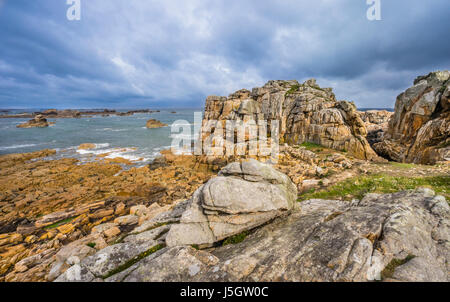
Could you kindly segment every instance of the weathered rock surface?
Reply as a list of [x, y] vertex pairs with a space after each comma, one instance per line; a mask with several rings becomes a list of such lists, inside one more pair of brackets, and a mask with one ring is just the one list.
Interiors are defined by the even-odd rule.
[[[348, 202], [329, 200], [310, 200], [297, 205], [296, 210], [287, 218], [279, 218], [248, 236], [243, 242], [213, 249], [209, 252], [196, 250], [188, 246], [172, 247], [160, 256], [137, 264], [123, 281], [299, 281], [367, 281], [384, 279], [404, 281], [448, 281], [450, 255], [449, 250], [450, 229], [449, 225], [450, 209], [444, 198], [437, 196], [430, 189], [421, 190], [382, 195], [370, 194], [360, 201]], [[389, 275], [386, 269], [388, 265], [393, 272]]]
[[182, 215], [180, 224], [173, 225], [167, 236], [167, 246], [187, 245], [194, 244], [207, 246], [231, 236], [259, 226], [292, 209], [297, 196], [297, 191], [295, 186], [287, 176], [277, 171], [269, 165], [261, 163], [255, 160], [232, 163], [220, 171], [219, 176], [210, 180], [195, 192], [189, 207]]
[[49, 127], [50, 124], [45, 117], [41, 115], [37, 115], [32, 119], [22, 124], [17, 125], [17, 128], [44, 128]]
[[155, 128], [159, 128], [167, 126], [167, 124], [166, 124], [154, 119], [151, 119], [147, 121], [146, 126], [147, 128], [151, 129]]
[[156, 241], [148, 240], [141, 243], [120, 243], [106, 247], [95, 254], [86, 258], [82, 262], [82, 266], [88, 269], [95, 277], [105, 277], [119, 267], [127, 263], [127, 262], [145, 252], [158, 244]]
[[426, 164], [433, 164], [439, 161], [450, 161], [450, 71], [438, 71], [419, 77], [414, 81], [414, 85], [398, 96], [395, 107], [395, 113], [389, 123], [389, 127], [384, 137], [383, 141], [378, 143], [373, 146], [377, 153], [389, 159], [400, 162], [408, 162]]
[[[115, 222], [96, 226], [90, 235], [66, 246], [56, 254], [48, 280], [89, 282], [94, 281], [118, 282], [155, 281], [370, 281], [376, 280], [396, 281], [449, 281], [450, 239], [450, 207], [443, 196], [437, 196], [429, 188], [390, 194], [368, 194], [361, 200], [346, 201], [328, 200], [311, 200], [294, 204], [297, 190], [288, 177], [266, 164], [251, 160], [227, 165], [220, 173], [198, 189], [191, 200], [180, 202], [155, 215], [149, 215], [150, 208], [137, 205], [130, 208], [130, 214]], [[120, 226], [120, 222], [130, 220], [130, 215], [148, 218], [126, 234], [116, 234], [108, 239], [107, 232]], [[42, 258], [49, 259], [47, 255], [40, 254], [19, 261], [16, 266], [16, 275], [23, 270], [31, 270]], [[247, 231], [247, 237], [240, 243], [221, 246], [216, 242], [242, 232]], [[336, 153], [333, 160], [338, 161], [344, 160]], [[111, 241], [113, 245], [105, 246], [105, 240]], [[208, 250], [197, 250], [209, 246]]]
[[368, 111], [359, 112], [360, 115], [362, 120], [367, 124], [369, 124], [384, 125], [388, 123], [394, 112], [390, 112], [386, 110], [366, 110]]
[[366, 138], [371, 146], [377, 143], [382, 141], [384, 137], [384, 133], [388, 130], [388, 125], [389, 121], [393, 114], [393, 113], [386, 110], [367, 110], [369, 111], [359, 112], [361, 118], [364, 122], [368, 133]]
[[91, 235], [78, 240], [62, 248], [55, 256], [56, 261], [53, 262], [50, 272], [47, 276], [47, 280], [58, 282], [79, 282], [102, 281], [104, 280], [109, 282], [120, 281], [128, 275], [128, 271], [135, 269], [137, 266], [132, 264], [141, 260], [148, 261], [159, 255], [164, 251], [165, 241], [165, 236], [170, 228], [170, 223], [179, 222], [182, 213], [186, 208], [186, 202], [181, 202], [174, 206], [169, 208], [166, 212], [160, 213], [155, 217], [145, 222], [127, 234], [117, 237], [118, 233], [113, 236], [112, 246], [107, 246], [104, 239], [108, 236], [108, 232], [116, 228], [117, 224], [113, 223], [107, 223], [96, 227], [92, 229]]
[[[367, 131], [364, 124], [353, 103], [345, 101], [337, 101], [331, 88], [322, 89], [317, 85], [315, 80], [311, 79], [302, 84], [295, 81], [270, 81], [262, 87], [253, 89], [252, 92], [244, 89], [236, 92], [227, 97], [208, 96], [206, 103], [201, 139], [207, 143], [214, 138], [209, 135], [210, 129], [214, 129], [228, 120], [239, 121], [248, 121], [252, 120], [257, 123], [263, 120], [271, 121], [278, 120], [280, 127], [280, 141], [292, 144], [300, 144], [304, 142], [310, 142], [322, 145], [326, 147], [343, 151], [348, 151], [349, 154], [361, 159], [376, 160], [377, 156], [370, 146], [366, 139]], [[227, 145], [235, 142], [226, 142], [226, 131], [224, 131], [223, 138]], [[247, 140], [244, 145], [239, 147], [247, 148], [251, 141]], [[216, 125], [210, 124], [216, 120]]]
[[[118, 237], [125, 235], [131, 230], [143, 226], [143, 232], [149, 220], [155, 218], [156, 224], [165, 222], [163, 217], [177, 202], [190, 198], [196, 189], [210, 178], [213, 174], [197, 162], [193, 156], [172, 156], [169, 151], [162, 151], [168, 158], [163, 167], [157, 167], [151, 171], [148, 167], [133, 168], [125, 170], [119, 165], [107, 163], [102, 160], [85, 163], [69, 158], [54, 160], [48, 159], [55, 155], [56, 150], [45, 150], [31, 153], [0, 156], [0, 281], [44, 281], [52, 268], [51, 280], [57, 277], [70, 266], [65, 260], [53, 259], [53, 255], [75, 242], [74, 255], [81, 259], [86, 252], [90, 255], [110, 244]], [[46, 254], [31, 265], [14, 265], [25, 259]], [[177, 207], [177, 215], [167, 218], [171, 222], [178, 221], [185, 209]], [[94, 240], [89, 238], [91, 230], [101, 234], [102, 240]], [[117, 217], [132, 215], [118, 220], [119, 225], [113, 223]], [[48, 257], [46, 251], [53, 251]]]

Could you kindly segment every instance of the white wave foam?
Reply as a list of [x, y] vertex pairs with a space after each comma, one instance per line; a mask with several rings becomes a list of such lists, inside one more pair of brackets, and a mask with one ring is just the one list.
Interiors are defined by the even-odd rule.
[[[76, 152], [81, 155], [91, 154], [96, 155], [98, 155], [108, 153], [113, 151], [116, 149], [102, 149], [110, 146], [110, 144], [108, 143], [102, 143], [100, 144], [95, 144], [94, 143], [95, 147], [94, 149], [80, 150], [77, 149]], [[79, 147], [74, 147], [77, 148]]]
[[130, 161], [134, 163], [137, 162], [146, 162], [150, 161], [153, 157], [152, 158], [148, 157], [148, 154], [138, 154], [136, 148], [106, 148], [110, 144], [96, 144], [96, 148], [87, 150], [77, 150], [76, 152], [81, 155], [89, 155], [98, 156], [103, 155], [105, 159], [123, 158]]
[[157, 147], [152, 150], [156, 151], [159, 151], [166, 150], [171, 148], [171, 145], [167, 146]]
[[37, 146], [37, 144], [23, 144], [21, 145], [15, 145], [3, 147], [0, 147], [0, 150], [17, 149], [20, 148], [25, 148], [30, 147]]
[[142, 162], [150, 160], [151, 159], [147, 158], [141, 156], [129, 154], [126, 154], [126, 152], [112, 152], [112, 153], [105, 157], [105, 158], [110, 159], [119, 158], [123, 158], [132, 162]]
[[111, 145], [108, 143], [102, 143], [100, 144], [95, 144], [96, 148], [96, 149], [109, 147]]
[[105, 131], [120, 132], [128, 130], [126, 129], [119, 129], [107, 128], [103, 128], [101, 129], [97, 129], [94, 131]]

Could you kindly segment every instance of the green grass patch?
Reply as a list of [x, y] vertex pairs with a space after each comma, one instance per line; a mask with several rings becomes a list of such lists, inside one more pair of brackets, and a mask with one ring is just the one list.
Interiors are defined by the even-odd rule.
[[306, 148], [307, 150], [314, 151], [318, 151], [316, 150], [320, 149], [320, 152], [324, 147], [322, 145], [310, 142], [305, 142], [301, 144], [298, 146]]
[[400, 191], [415, 189], [419, 187], [427, 187], [444, 196], [450, 201], [450, 176], [416, 177], [396, 177], [383, 174], [378, 174], [376, 175], [372, 175], [350, 178], [336, 184], [326, 189], [314, 192], [308, 192], [300, 196], [299, 201], [302, 201], [310, 199], [339, 199], [350, 200], [354, 198], [361, 199], [366, 193], [392, 193]]
[[129, 268], [141, 260], [147, 257], [161, 249], [165, 247], [165, 245], [163, 244], [159, 244], [142, 253], [136, 256], [127, 262], [121, 265], [104, 276], [101, 278], [105, 279], [110, 277], [125, 270]]
[[97, 243], [91, 242], [87, 244], [88, 247], [95, 248], [96, 244]]
[[416, 165], [412, 163], [404, 163], [394, 162], [390, 162], [389, 164], [395, 167], [403, 169], [411, 169], [415, 167], [416, 167]]
[[73, 217], [69, 218], [68, 218], [57, 222], [53, 224], [49, 225], [43, 228], [46, 230], [53, 229], [70, 222], [75, 218]]
[[300, 85], [295, 85], [291, 86], [289, 90], [286, 92], [285, 96], [287, 96], [294, 93], [298, 91], [300, 87]]
[[222, 246], [225, 246], [231, 244], [237, 244], [245, 240], [249, 233], [248, 231], [245, 231], [241, 233], [230, 237], [228, 238], [223, 241]]
[[381, 277], [383, 281], [384, 280], [392, 277], [397, 267], [405, 264], [416, 257], [417, 256], [412, 255], [408, 255], [405, 259], [393, 259], [384, 269], [381, 273]]

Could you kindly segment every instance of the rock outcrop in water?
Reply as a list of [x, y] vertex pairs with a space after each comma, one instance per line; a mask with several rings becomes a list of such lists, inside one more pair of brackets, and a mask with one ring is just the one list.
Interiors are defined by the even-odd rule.
[[429, 164], [433, 164], [439, 161], [443, 161], [450, 160], [450, 71], [440, 71], [431, 73], [426, 76], [419, 77], [414, 81], [414, 85], [398, 96], [395, 107], [395, 113], [389, 123], [389, 127], [384, 137], [383, 141], [374, 145], [374, 149], [382, 156], [395, 161], [402, 162]]
[[[227, 120], [240, 121], [253, 120], [257, 123], [263, 120], [271, 121], [278, 120], [280, 127], [280, 141], [290, 144], [300, 144], [306, 142], [316, 143], [326, 147], [347, 152], [357, 158], [370, 160], [379, 158], [372, 149], [366, 139], [367, 131], [364, 124], [353, 103], [345, 101], [338, 101], [330, 88], [320, 88], [312, 78], [301, 85], [296, 81], [270, 81], [262, 87], [253, 89], [252, 92], [244, 89], [236, 92], [227, 97], [209, 96], [206, 101], [205, 115], [204, 117], [202, 139], [207, 142], [209, 128], [215, 128]], [[209, 122], [217, 120], [216, 125], [205, 127]], [[247, 147], [249, 143], [248, 139], [245, 143]]]
[[146, 126], [149, 129], [151, 129], [165, 127], [168, 125], [166, 124], [154, 119], [151, 119], [147, 121]]
[[32, 119], [25, 123], [17, 125], [17, 128], [44, 128], [49, 127], [50, 124], [45, 117], [41, 115], [37, 115]]
[[[64, 119], [69, 118], [81, 118], [85, 117], [87, 118], [95, 116], [101, 116], [106, 117], [111, 115], [124, 116], [131, 116], [137, 113], [148, 113], [161, 112], [158, 110], [143, 109], [137, 110], [133, 110], [125, 112], [119, 112], [115, 110], [106, 109], [102, 110], [94, 110], [90, 111], [69, 109], [60, 110], [54, 109], [48, 109], [41, 112], [32, 112], [16, 114], [0, 114], [0, 118], [33, 118], [39, 115], [42, 115], [47, 118], [57, 119], [62, 118]], [[8, 110], [4, 112], [9, 113]]]

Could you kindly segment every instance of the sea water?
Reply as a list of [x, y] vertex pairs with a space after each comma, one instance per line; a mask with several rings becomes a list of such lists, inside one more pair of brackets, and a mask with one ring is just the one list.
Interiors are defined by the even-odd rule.
[[[176, 121], [183, 120], [192, 125], [193, 132], [194, 112], [202, 112], [202, 109], [166, 109], [159, 112], [149, 113], [137, 113], [131, 116], [119, 116], [113, 115], [105, 117], [98, 115], [90, 117], [47, 119], [55, 124], [47, 128], [34, 128], [26, 129], [16, 128], [18, 124], [28, 121], [30, 119], [0, 119], [0, 155], [6, 154], [31, 152], [46, 149], [53, 149], [57, 150], [56, 158], [67, 157], [75, 157], [85, 162], [101, 154], [109, 153], [106, 158], [122, 157], [129, 160], [138, 165], [146, 164], [158, 156], [161, 150], [170, 148], [173, 136], [171, 132], [171, 124]], [[154, 129], [146, 129], [146, 122], [150, 119], [155, 119], [169, 125], [165, 127]], [[96, 149], [86, 150], [78, 150], [78, 146], [84, 143], [92, 143], [96, 145]], [[8, 112], [9, 115], [17, 112]]]

